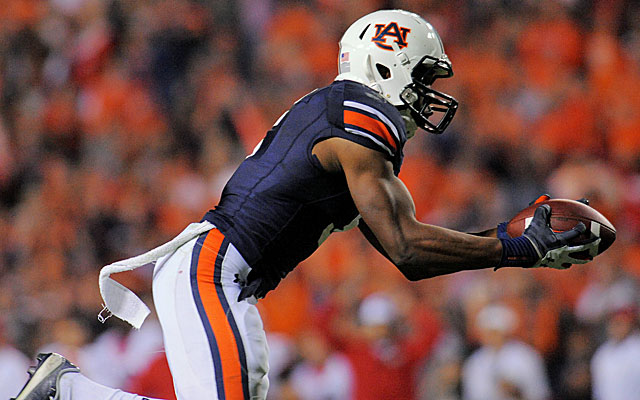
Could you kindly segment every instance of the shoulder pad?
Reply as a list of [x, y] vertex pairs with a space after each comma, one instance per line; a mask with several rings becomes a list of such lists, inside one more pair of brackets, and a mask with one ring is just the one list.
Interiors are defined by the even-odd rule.
[[378, 93], [372, 89], [357, 82], [345, 81], [334, 82], [334, 95], [330, 96], [333, 103], [333, 107], [334, 122], [338, 127], [351, 134], [367, 139], [374, 144], [377, 149], [393, 157], [401, 152], [406, 140], [404, 123], [398, 110]]

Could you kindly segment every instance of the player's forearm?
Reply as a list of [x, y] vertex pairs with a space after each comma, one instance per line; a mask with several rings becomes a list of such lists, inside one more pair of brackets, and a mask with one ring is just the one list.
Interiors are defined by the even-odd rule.
[[502, 246], [499, 240], [494, 238], [476, 236], [444, 228], [424, 224], [420, 224], [420, 228], [405, 236], [403, 245], [398, 247], [391, 256], [394, 263], [409, 280], [418, 280], [452, 273], [465, 270], [471, 270], [496, 267], [500, 263], [502, 252]]

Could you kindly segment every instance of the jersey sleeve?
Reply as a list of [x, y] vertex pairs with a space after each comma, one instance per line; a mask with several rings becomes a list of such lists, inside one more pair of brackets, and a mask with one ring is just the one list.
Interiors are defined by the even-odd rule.
[[330, 97], [332, 103], [329, 108], [330, 118], [339, 131], [334, 134], [383, 153], [391, 159], [397, 158], [401, 154], [406, 138], [403, 122], [398, 111], [389, 103], [368, 87], [354, 82], [349, 82], [342, 85], [337, 85]]

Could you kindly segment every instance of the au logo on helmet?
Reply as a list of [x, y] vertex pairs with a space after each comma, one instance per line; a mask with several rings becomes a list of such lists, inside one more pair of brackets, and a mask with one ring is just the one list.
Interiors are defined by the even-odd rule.
[[394, 39], [400, 49], [407, 47], [408, 44], [406, 40], [408, 34], [412, 29], [404, 27], [399, 27], [396, 22], [391, 22], [387, 25], [381, 24], [375, 24], [376, 33], [371, 40], [379, 47], [385, 50], [393, 51], [393, 47], [389, 44], [387, 44], [387, 35]]

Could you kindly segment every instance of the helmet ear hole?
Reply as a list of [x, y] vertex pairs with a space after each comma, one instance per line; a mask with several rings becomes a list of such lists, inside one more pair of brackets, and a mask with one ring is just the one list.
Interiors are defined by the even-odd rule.
[[379, 73], [383, 79], [387, 79], [391, 78], [391, 72], [389, 68], [382, 64], [378, 63], [376, 63], [376, 68]]
[[360, 34], [359, 37], [360, 40], [363, 40], [363, 38], [366, 32], [371, 25], [372, 24], [368, 24], [363, 30]]

